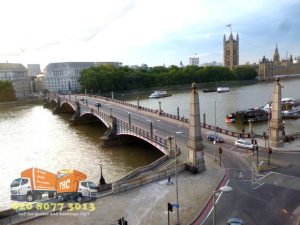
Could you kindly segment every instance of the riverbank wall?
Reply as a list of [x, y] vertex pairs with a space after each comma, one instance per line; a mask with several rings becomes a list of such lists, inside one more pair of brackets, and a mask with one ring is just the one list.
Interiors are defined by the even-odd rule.
[[43, 102], [43, 98], [41, 97], [35, 96], [31, 96], [33, 97], [28, 97], [19, 99], [15, 101], [4, 102], [0, 102], [0, 108], [5, 108], [17, 106], [32, 105], [41, 105]]

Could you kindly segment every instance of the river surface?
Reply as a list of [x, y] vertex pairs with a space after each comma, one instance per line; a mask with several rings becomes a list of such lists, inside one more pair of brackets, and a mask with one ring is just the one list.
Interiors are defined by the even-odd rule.
[[[265, 105], [269, 101], [272, 99], [272, 95], [274, 84], [274, 82], [262, 82], [255, 84], [230, 87], [230, 92], [220, 93], [214, 92], [204, 93], [198, 89], [200, 105], [200, 111], [201, 115], [205, 114], [207, 124], [214, 125], [215, 123], [215, 100], [216, 102], [216, 125], [223, 128], [234, 131], [242, 131], [242, 124], [225, 123], [225, 118], [228, 113], [247, 109]], [[161, 102], [161, 109], [165, 112], [177, 115], [177, 107], [179, 107], [180, 116], [189, 117], [189, 100], [191, 89], [188, 90], [180, 91], [167, 91], [172, 94], [172, 96], [158, 99], [147, 99], [151, 92], [146, 93], [142, 95], [141, 94], [128, 97], [126, 100], [134, 104], [137, 104], [137, 96], [140, 99], [139, 104], [142, 106], [154, 109], [159, 109], [159, 102]], [[296, 99], [300, 99], [300, 79], [281, 80], [282, 87], [282, 98], [289, 97]], [[286, 133], [295, 132], [300, 132], [300, 119], [293, 120], [289, 119], [285, 121]], [[258, 134], [262, 134], [267, 131], [268, 125], [268, 121], [264, 121], [252, 124], [253, 131]], [[245, 126], [245, 132], [249, 131], [248, 123]], [[203, 115], [200, 120], [203, 122]]]
[[[26, 106], [4, 107], [0, 109], [0, 150], [1, 154], [0, 161], [1, 180], [0, 185], [0, 211], [10, 206], [10, 185], [13, 179], [18, 178], [21, 172], [27, 168], [36, 167], [56, 173], [59, 169], [75, 169], [86, 173], [89, 179], [98, 184], [100, 174], [99, 163], [103, 164], [104, 176], [107, 182], [112, 182], [136, 168], [150, 163], [162, 156], [160, 152], [147, 144], [139, 143], [110, 148], [101, 148], [99, 139], [107, 129], [102, 124], [71, 126], [68, 121], [72, 116], [68, 114], [53, 115], [51, 111], [40, 106]], [[204, 93], [199, 91], [201, 113], [205, 113], [207, 123], [213, 125], [215, 121], [215, 100], [216, 102], [216, 119], [217, 126], [233, 130], [241, 130], [241, 125], [225, 124], [225, 117], [227, 113], [263, 105], [271, 99], [274, 82], [265, 82], [249, 85], [231, 87], [231, 91], [226, 93]], [[149, 92], [128, 96], [126, 100], [136, 104], [136, 98], [139, 97], [141, 106], [158, 109], [158, 102], [161, 101], [163, 110], [169, 113], [176, 114], [178, 106], [181, 114], [188, 118], [189, 110], [189, 97], [191, 89], [178, 91], [172, 91], [172, 96], [160, 99], [148, 99]], [[300, 78], [291, 80], [283, 81], [282, 96], [300, 99]], [[286, 120], [286, 133], [300, 131], [300, 119], [295, 120]], [[253, 124], [254, 132], [262, 134], [267, 128], [267, 121]]]
[[103, 163], [103, 169], [104, 177], [107, 182], [111, 182], [125, 175], [129, 172], [138, 167], [146, 165], [154, 161], [164, 154], [149, 145], [145, 145], [140, 143], [110, 148], [101, 148], [99, 139], [106, 130], [105, 126], [100, 124], [90, 125], [71, 126], [68, 121], [72, 116], [69, 114], [53, 115], [49, 109], [45, 109], [41, 106], [20, 106], [0, 109], [0, 150], [1, 154], [0, 161], [1, 180], [0, 185], [0, 211], [10, 206], [10, 185], [13, 179], [20, 177], [20, 172], [28, 168], [36, 167], [50, 171], [54, 173], [62, 169], [75, 169], [83, 172], [88, 175], [88, 179], [98, 184], [100, 175], [99, 163]]

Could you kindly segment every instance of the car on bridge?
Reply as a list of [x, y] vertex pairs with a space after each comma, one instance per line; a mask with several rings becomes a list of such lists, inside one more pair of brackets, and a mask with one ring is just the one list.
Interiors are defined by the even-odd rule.
[[101, 103], [96, 103], [95, 106], [97, 107], [101, 107]]
[[253, 145], [253, 144], [245, 140], [239, 139], [235, 141], [235, 146], [243, 148], [252, 150], [254, 146]]
[[208, 134], [207, 139], [210, 141], [216, 141], [218, 143], [224, 143], [224, 139], [220, 136], [216, 134], [216, 135], [212, 133], [210, 134]]

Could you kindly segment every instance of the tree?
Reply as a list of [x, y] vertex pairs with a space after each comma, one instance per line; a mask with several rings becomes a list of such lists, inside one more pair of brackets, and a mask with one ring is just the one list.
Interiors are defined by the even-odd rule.
[[1, 81], [0, 79], [0, 102], [12, 101], [16, 100], [15, 91], [14, 91], [12, 82], [8, 81]]
[[253, 68], [249, 66], [243, 66], [237, 67], [232, 70], [226, 67], [216, 66], [200, 67], [192, 65], [181, 68], [173, 65], [168, 68], [162, 66], [158, 66], [150, 68], [144, 68], [132, 69], [127, 66], [123, 67], [115, 67], [111, 65], [100, 65], [102, 66], [88, 68], [81, 71], [80, 83], [82, 91], [85, 89], [90, 90], [100, 90], [105, 92], [114, 91], [121, 91], [145, 88], [166, 86], [180, 84], [188, 84], [192, 82], [202, 83], [207, 82], [214, 82], [236, 80], [252, 80], [256, 78], [257, 74]]

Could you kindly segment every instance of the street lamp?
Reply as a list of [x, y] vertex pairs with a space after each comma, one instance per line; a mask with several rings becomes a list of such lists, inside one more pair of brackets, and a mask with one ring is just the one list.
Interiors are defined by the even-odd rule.
[[175, 174], [176, 190], [176, 199], [177, 209], [176, 207], [177, 213], [177, 225], [181, 224], [179, 222], [179, 209], [178, 192], [179, 194], [178, 189], [178, 183], [177, 168], [177, 149], [176, 136], [177, 134], [181, 134], [184, 133], [180, 131], [176, 131], [174, 132], [174, 136], [175, 152]]
[[106, 182], [102, 173], [102, 165], [104, 164], [100, 163], [99, 162], [100, 170], [100, 175], [99, 186], [99, 190], [100, 192], [100, 187], [101, 185], [105, 185], [106, 183]]
[[150, 122], [150, 136], [152, 140], [153, 137], [153, 124], [151, 119], [146, 119], [146, 121]]
[[223, 192], [228, 193], [232, 191], [233, 189], [232, 187], [228, 186], [223, 186], [221, 187], [220, 188], [220, 189], [213, 192], [213, 225], [217, 224], [216, 223], [216, 211], [215, 198], [215, 194], [218, 193]]
[[269, 140], [270, 138], [270, 124], [271, 110], [271, 101], [269, 101], [268, 110], [268, 149], [270, 146]]
[[282, 135], [285, 136], [285, 120], [282, 120]]
[[[214, 159], [216, 162], [216, 142], [217, 138], [216, 131], [217, 127], [216, 122], [216, 105], [217, 101], [214, 101], [215, 109], [215, 121], [214, 136], [214, 143], [213, 141], [214, 145]], [[217, 102], [219, 103], [222, 101]]]
[[253, 130], [252, 129], [252, 125], [253, 119], [249, 119], [248, 121], [249, 123], [249, 127], [250, 137], [252, 137]]
[[163, 112], [162, 111], [161, 106], [161, 102], [159, 100], [158, 104], [159, 102], [159, 113]]

